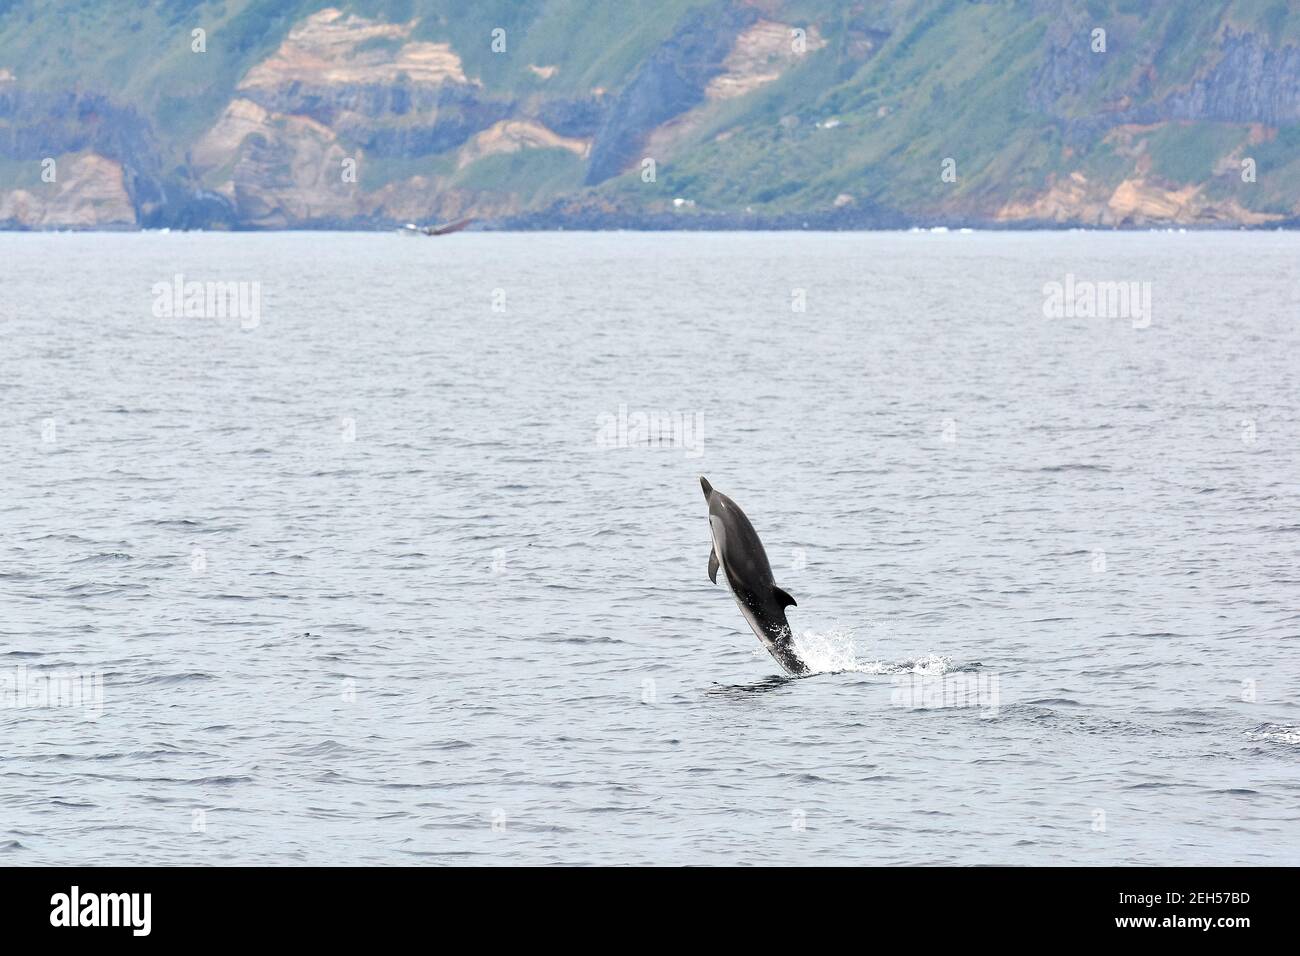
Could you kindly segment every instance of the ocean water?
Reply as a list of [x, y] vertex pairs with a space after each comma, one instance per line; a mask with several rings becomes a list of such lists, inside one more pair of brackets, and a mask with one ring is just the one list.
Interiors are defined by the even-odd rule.
[[[1157, 864], [1300, 863], [1300, 237], [1285, 233], [952, 234], [466, 234], [423, 240], [388, 234], [0, 235], [0, 864]], [[786, 680], [706, 569], [710, 538], [699, 474], [743, 506], [764, 540], [812, 677]], [[164, 316], [184, 282], [244, 282], [244, 316]], [[1104, 282], [1150, 283], [1127, 303], [1102, 297], [1105, 315], [1050, 314], [1054, 292]]]

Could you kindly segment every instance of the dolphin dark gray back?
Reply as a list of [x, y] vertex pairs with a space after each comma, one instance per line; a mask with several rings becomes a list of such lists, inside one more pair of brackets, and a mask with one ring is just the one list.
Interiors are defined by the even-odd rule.
[[719, 518], [724, 524], [726, 554], [719, 556], [725, 565], [736, 572], [736, 577], [752, 583], [773, 584], [773, 576], [768, 558], [759, 536], [743, 510], [724, 494], [714, 491], [709, 495], [709, 506], [710, 516]]

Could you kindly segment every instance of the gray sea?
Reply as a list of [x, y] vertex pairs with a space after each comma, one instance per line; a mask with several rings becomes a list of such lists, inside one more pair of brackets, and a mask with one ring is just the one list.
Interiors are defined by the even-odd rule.
[[[1300, 849], [1300, 235], [1281, 233], [952, 233], [859, 234], [463, 234], [426, 240], [391, 234], [0, 234], [0, 864], [1298, 864]], [[811, 677], [787, 680], [707, 569], [710, 539], [700, 474], [745, 509], [764, 541]]]

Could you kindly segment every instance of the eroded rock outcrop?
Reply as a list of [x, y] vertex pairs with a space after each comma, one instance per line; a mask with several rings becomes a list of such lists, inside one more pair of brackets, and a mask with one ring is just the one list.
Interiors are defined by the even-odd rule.
[[80, 229], [101, 227], [130, 227], [136, 225], [136, 212], [127, 190], [123, 169], [119, 163], [94, 153], [67, 156], [55, 164], [55, 181], [0, 192], [0, 222], [13, 227], [32, 229]]

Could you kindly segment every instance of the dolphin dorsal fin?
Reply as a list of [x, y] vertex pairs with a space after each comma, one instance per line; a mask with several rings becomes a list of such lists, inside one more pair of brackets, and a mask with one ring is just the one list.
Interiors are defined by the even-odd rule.
[[773, 593], [780, 607], [797, 606], [795, 599], [787, 592], [778, 586], [773, 585]]

